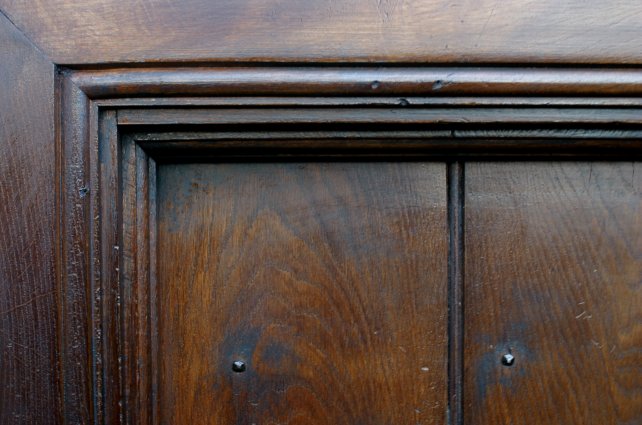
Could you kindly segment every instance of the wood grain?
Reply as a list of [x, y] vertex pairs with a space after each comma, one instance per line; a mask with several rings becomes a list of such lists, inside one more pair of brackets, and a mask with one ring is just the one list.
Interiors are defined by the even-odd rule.
[[[543, 423], [637, 423], [639, 416], [637, 357], [639, 338], [626, 330], [638, 311], [619, 311], [618, 300], [634, 298], [614, 280], [614, 294], [602, 301], [600, 281], [588, 295], [607, 319], [595, 325], [599, 335], [623, 334], [624, 360], [611, 361], [562, 346], [562, 340], [584, 337], [560, 322], [544, 322], [534, 338], [564, 354], [537, 359], [538, 369], [518, 384], [532, 390], [513, 404], [483, 399], [498, 380], [475, 338], [505, 339], [493, 319], [505, 319], [496, 305], [515, 304], [513, 316], [528, 312], [525, 322], [539, 323], [541, 310], [524, 308], [520, 294], [498, 300], [469, 281], [496, 275], [462, 262], [461, 237], [466, 229], [466, 245], [489, 236], [475, 215], [493, 214], [518, 186], [551, 199], [570, 199], [588, 218], [579, 242], [574, 230], [547, 225], [541, 238], [560, 236], [582, 248], [558, 265], [573, 270], [599, 258], [589, 244], [606, 239], [599, 229], [606, 216], [622, 217], [622, 233], [635, 238], [636, 214], [605, 195], [622, 186], [619, 181], [598, 185], [588, 170], [589, 191], [571, 190], [558, 182], [576, 182], [571, 169], [591, 164], [550, 162], [555, 158], [614, 157], [631, 160], [640, 156], [639, 103], [642, 81], [637, 70], [399, 67], [268, 67], [138, 68], [63, 72], [64, 237], [61, 263], [64, 267], [63, 344], [66, 419], [70, 423], [108, 422], [143, 423], [435, 423], [485, 420], [489, 423], [519, 423], [525, 412], [538, 411], [531, 419]], [[446, 189], [446, 164], [418, 161], [469, 161], [490, 155], [504, 159], [544, 158], [549, 162], [471, 165], [492, 170], [472, 177], [479, 188], [488, 185], [489, 200], [462, 217], [462, 162], [451, 168]], [[491, 263], [494, 270], [521, 247], [543, 246], [526, 233], [505, 243], [488, 242], [498, 250]], [[569, 287], [557, 280], [545, 290], [555, 318], [568, 316]], [[583, 390], [592, 367], [618, 404], [605, 404], [593, 387]], [[518, 174], [515, 186], [501, 186], [492, 166], [514, 168]], [[465, 301], [474, 303], [467, 329], [461, 323], [461, 281], [466, 276]], [[582, 365], [577, 377], [557, 366], [568, 357]], [[156, 182], [162, 192], [160, 234], [156, 234]], [[561, 217], [535, 205], [532, 213], [553, 224]], [[412, 375], [398, 365], [425, 363], [425, 358], [435, 363]], [[245, 359], [249, 369], [240, 375], [230, 371], [233, 359]], [[564, 408], [564, 392], [573, 390], [571, 413], [549, 413]], [[621, 162], [604, 165], [606, 175], [621, 173]], [[513, 262], [531, 271], [531, 256], [519, 257]], [[548, 391], [548, 381], [556, 379], [563, 390]], [[417, 211], [420, 199], [433, 202], [426, 211]], [[517, 329], [512, 340], [533, 343]], [[451, 246], [433, 238], [441, 230]], [[639, 201], [639, 192], [631, 192], [627, 202]], [[155, 159], [161, 167], [160, 179], [155, 178]], [[383, 329], [389, 339], [370, 336]], [[105, 119], [97, 125], [98, 107]], [[446, 267], [452, 285], [446, 290]], [[417, 301], [438, 300], [428, 306]], [[628, 255], [620, 246], [619, 259]]]
[[471, 125], [480, 124], [513, 126], [523, 124], [535, 124], [553, 126], [565, 124], [582, 125], [590, 124], [601, 125], [642, 125], [642, 115], [640, 109], [630, 108], [612, 109], [524, 108], [520, 109], [508, 108], [425, 108], [415, 108], [401, 111], [397, 108], [356, 109], [316, 108], [312, 110], [290, 108], [258, 109], [249, 108], [228, 110], [224, 109], [166, 109], [161, 113], [135, 109], [119, 111], [118, 120], [120, 125], [178, 125], [203, 125], [212, 123], [223, 124], [255, 125], [271, 123], [286, 125], [322, 124], [329, 125], [353, 124], [357, 125], [380, 124], [414, 124]]
[[[632, 68], [583, 68], [570, 66], [551, 68], [524, 67], [404, 66], [269, 66], [189, 66], [121, 68], [66, 71], [72, 81], [93, 99], [138, 97], [197, 96], [307, 96], [311, 98], [334, 96], [360, 96], [362, 104], [374, 106], [381, 103], [384, 96], [398, 96], [393, 106], [397, 108], [424, 104], [426, 100], [415, 97], [467, 96], [468, 107], [480, 104], [500, 106], [513, 103], [514, 96], [524, 106], [549, 106], [576, 102], [585, 106], [597, 106], [617, 102], [617, 99], [603, 99], [608, 96], [635, 97], [642, 95], [642, 72]], [[490, 100], [484, 96], [510, 96], [505, 98]], [[553, 96], [567, 96], [570, 98], [553, 100]], [[598, 97], [593, 101], [577, 97]], [[445, 104], [456, 103], [450, 97]], [[337, 102], [336, 97], [324, 101]], [[311, 103], [309, 98], [302, 103]]]
[[463, 306], [464, 284], [464, 229], [465, 229], [463, 204], [464, 200], [464, 163], [459, 161], [452, 161], [447, 164], [448, 179], [447, 183], [448, 191], [448, 211], [449, 245], [448, 272], [449, 277], [448, 298], [448, 323], [449, 371], [448, 376], [449, 398], [449, 405], [447, 425], [461, 425], [463, 421], [463, 379], [464, 327]]
[[[313, 424], [443, 424], [447, 413], [447, 241], [445, 167], [442, 163], [297, 163], [163, 164], [158, 170], [158, 197], [159, 389], [160, 423]], [[234, 373], [230, 367], [237, 358], [248, 363], [245, 373]]]
[[60, 294], [59, 315], [61, 322], [59, 335], [65, 423], [89, 423], [96, 418], [98, 411], [95, 403], [98, 387], [95, 378], [95, 371], [98, 361], [95, 355], [98, 334], [101, 330], [93, 315], [96, 305], [100, 303], [101, 292], [96, 290], [96, 265], [99, 261], [94, 255], [97, 239], [92, 225], [100, 216], [95, 196], [98, 192], [98, 170], [96, 158], [98, 153], [96, 138], [85, 139], [99, 130], [91, 123], [90, 112], [91, 108], [89, 99], [68, 79], [63, 79], [60, 84], [61, 110], [60, 134], [61, 144], [59, 177], [60, 181], [60, 248], [58, 258], [60, 277]]
[[[466, 165], [465, 246], [465, 423], [483, 424], [560, 424], [597, 425], [642, 423], [642, 266], [642, 168], [639, 163], [611, 163], [552, 162], [548, 163], [470, 163]], [[502, 366], [501, 357], [510, 350], [515, 358], [514, 366]]]
[[[0, 0], [0, 423], [240, 423], [401, 424], [412, 423], [637, 425], [642, 423], [641, 198], [639, 162], [577, 162], [581, 157], [640, 159], [642, 4], [636, 0], [533, 0], [459, 2], [439, 0], [266, 0], [140, 0], [125, 3], [112, 0]], [[505, 159], [544, 158], [549, 162], [464, 163], [491, 155]], [[248, 371], [232, 373], [231, 361], [245, 359]], [[516, 357], [514, 366], [501, 366], [501, 356], [509, 351]], [[167, 165], [178, 158], [211, 163]], [[312, 162], [292, 161], [322, 151]], [[133, 131], [150, 136], [137, 145]], [[158, 234], [156, 184], [160, 190]]]
[[151, 324], [157, 322], [157, 288], [155, 276], [157, 268], [156, 253], [156, 178], [154, 161], [149, 158], [140, 147], [127, 137], [121, 140], [122, 154], [121, 170], [122, 174], [122, 252], [120, 260], [120, 310], [122, 315], [120, 333], [120, 339], [122, 358], [118, 369], [122, 375], [122, 387], [123, 397], [120, 407], [126, 424], [149, 424], [158, 423], [152, 420], [158, 405], [156, 378], [158, 366], [156, 358], [158, 354], [156, 328]]
[[55, 269], [54, 261], [56, 214], [54, 108], [54, 67], [4, 16], [0, 16], [0, 424], [22, 424], [27, 423], [52, 424], [58, 421], [59, 402], [56, 337], [57, 331]]
[[640, 47], [642, 6], [638, 0], [566, 0], [562, 2], [554, 0], [515, 0], [508, 2], [489, 0], [468, 1], [438, 0], [405, 1], [401, 0], [315, 1], [287, 0], [186, 0], [179, 3], [159, 0], [142, 0], [124, 3], [116, 0], [86, 0], [82, 2], [66, 0], [1, 0], [0, 8], [58, 64], [100, 64], [120, 62], [200, 61], [290, 61], [492, 63], [569, 63], [642, 64], [642, 51]]

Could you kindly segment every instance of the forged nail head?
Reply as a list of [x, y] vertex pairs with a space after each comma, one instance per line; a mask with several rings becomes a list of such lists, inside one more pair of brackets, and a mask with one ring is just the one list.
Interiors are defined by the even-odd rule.
[[506, 366], [511, 366], [514, 364], [515, 358], [511, 353], [506, 353], [508, 354], [504, 354], [502, 358], [502, 364]]
[[232, 365], [232, 370], [235, 372], [240, 373], [245, 371], [246, 370], [246, 366], [245, 362], [238, 360], [236, 361], [234, 361]]

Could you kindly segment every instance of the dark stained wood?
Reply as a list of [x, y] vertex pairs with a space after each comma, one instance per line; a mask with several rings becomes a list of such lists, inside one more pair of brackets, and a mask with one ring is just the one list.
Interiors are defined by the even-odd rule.
[[[156, 227], [156, 170], [154, 161], [147, 156], [138, 145], [125, 136], [122, 142], [122, 220], [121, 227], [122, 243], [120, 276], [121, 336], [121, 360], [123, 404], [121, 411], [126, 423], [141, 424], [158, 423], [154, 418], [158, 403], [156, 378], [158, 371], [157, 357], [159, 353], [157, 345], [158, 336], [155, 324], [158, 319], [156, 274], [157, 270]], [[112, 369], [112, 374], [118, 373]]]
[[641, 64], [642, 60], [640, 19], [642, 7], [636, 0], [567, 0], [561, 3], [555, 0], [514, 0], [509, 2], [483, 1], [473, 3], [442, 0], [405, 1], [399, 0], [318, 1], [234, 0], [185, 0], [178, 3], [155, 0], [142, 0], [124, 3], [116, 0], [87, 0], [80, 2], [65, 0], [1, 0], [0, 8], [58, 64], [98, 64], [120, 62], [199, 61], [300, 61], [383, 62], [540, 63]]
[[[637, 72], [612, 71], [578, 74], [577, 84], [566, 85], [573, 72], [519, 70], [510, 84], [494, 69], [471, 72], [451, 95], [438, 98], [395, 96], [413, 89], [428, 90], [437, 74], [429, 69], [416, 81], [396, 71], [335, 69], [326, 75], [317, 69], [292, 68], [273, 75], [286, 79], [281, 87], [271, 87], [270, 68], [245, 69], [237, 75], [220, 68], [169, 70], [64, 71], [63, 95], [65, 180], [63, 220], [65, 235], [62, 264], [68, 265], [62, 283], [65, 292], [63, 340], [67, 419], [71, 422], [173, 423], [186, 416], [192, 421], [229, 414], [232, 422], [251, 423], [252, 415], [274, 415], [276, 424], [298, 418], [282, 412], [282, 400], [275, 395], [265, 401], [250, 400], [254, 391], [273, 387], [269, 377], [281, 377], [289, 393], [299, 394], [295, 380], [305, 376], [310, 387], [342, 376], [346, 388], [366, 384], [348, 417], [355, 422], [407, 422], [415, 408], [383, 383], [396, 382], [432, 394], [441, 394], [441, 417], [434, 412], [427, 420], [454, 424], [471, 423], [468, 385], [475, 375], [464, 360], [469, 338], [461, 338], [468, 305], [481, 310], [494, 301], [462, 292], [462, 280], [471, 278], [468, 264], [463, 264], [463, 230], [471, 231], [462, 210], [464, 161], [446, 171], [445, 159], [465, 161], [490, 155], [507, 159], [600, 158], [606, 154], [622, 159], [639, 159], [638, 97], [595, 97], [637, 90]], [[270, 321], [296, 326], [307, 323], [273, 306], [272, 290], [284, 296], [296, 311], [307, 307], [321, 313], [320, 304], [298, 306], [296, 298], [280, 280], [234, 309], [235, 294], [243, 292], [246, 279], [239, 278], [231, 287], [206, 285], [230, 270], [247, 274], [260, 258], [289, 258], [296, 249], [275, 250], [270, 238], [290, 216], [282, 209], [295, 198], [292, 184], [311, 188], [310, 197], [325, 187], [335, 190], [344, 186], [330, 182], [313, 184], [297, 166], [389, 166], [400, 173], [399, 186], [383, 185], [391, 171], [382, 172], [379, 189], [387, 209], [400, 207], [395, 198], [407, 194], [408, 171], [432, 154], [442, 172], [441, 195], [449, 215], [450, 246], [444, 246], [443, 273], [449, 267], [449, 287], [444, 286], [441, 310], [435, 306], [440, 322], [422, 323], [416, 315], [405, 321], [449, 334], [448, 346], [443, 340], [441, 382], [430, 390], [392, 368], [389, 344], [380, 352], [362, 347], [355, 357], [363, 364], [374, 355], [385, 374], [380, 382], [375, 370], [359, 381], [318, 368], [309, 374], [298, 365], [293, 376], [274, 366], [237, 375], [230, 372], [232, 352], [219, 352], [234, 342], [217, 314], [227, 314], [234, 329], [255, 328], [265, 322], [245, 311], [265, 313]], [[239, 236], [232, 241], [246, 254], [230, 267], [207, 269], [218, 259], [237, 252], [233, 249], [219, 249], [193, 229], [173, 235], [171, 255], [155, 248], [167, 243], [168, 233], [156, 234], [156, 159], [161, 169], [173, 169], [175, 179], [162, 180], [165, 196], [185, 197], [182, 209], [171, 216], [187, 227], [201, 224], [213, 231], [227, 225], [253, 229], [229, 220], [251, 220], [255, 205], [267, 205], [279, 213], [277, 223], [248, 243]], [[228, 167], [234, 177], [221, 182], [213, 177], [207, 193], [195, 206], [190, 203], [195, 192], [180, 173], [203, 168], [206, 177]], [[194, 293], [183, 293], [191, 281], [182, 274], [176, 287], [164, 272], [202, 271]], [[370, 77], [391, 76], [379, 84], [388, 91], [381, 97], [367, 97]], [[334, 393], [312, 402], [310, 398], [285, 398], [303, 411], [335, 397]], [[310, 202], [295, 224], [314, 226], [318, 205]], [[369, 258], [370, 249], [362, 260], [386, 275], [403, 269]], [[340, 344], [353, 330], [336, 325], [338, 315], [327, 314]], [[258, 173], [273, 182], [265, 192], [246, 182]], [[376, 398], [379, 418], [356, 415]], [[366, 299], [374, 317], [395, 308]], [[250, 207], [228, 217], [229, 198]], [[316, 416], [340, 422], [335, 404]], [[402, 308], [419, 292], [439, 290], [428, 285], [406, 293]], [[565, 295], [565, 286], [550, 287], [550, 302]], [[265, 170], [270, 168], [294, 174], [283, 182]], [[348, 238], [352, 228], [329, 224], [327, 228]], [[210, 289], [224, 300], [225, 304], [207, 303]], [[611, 411], [595, 418], [614, 421], [619, 413]], [[371, 294], [360, 286], [369, 282], [356, 280], [354, 292]], [[208, 372], [210, 354], [216, 356], [216, 371]], [[226, 376], [219, 387], [198, 387]], [[328, 277], [331, 290], [346, 282]], [[188, 316], [164, 313], [179, 308], [190, 312]], [[268, 329], [266, 342], [283, 335]], [[347, 252], [337, 244], [325, 254]], [[219, 394], [230, 403], [214, 403], [212, 398]], [[624, 409], [636, 409], [636, 402], [623, 401]], [[574, 388], [585, 401], [595, 396]], [[530, 165], [546, 171], [550, 161]], [[286, 354], [301, 349], [295, 339]], [[421, 246], [424, 258], [434, 250], [429, 246]], [[380, 230], [374, 222], [362, 219], [373, 231]], [[634, 377], [627, 385], [637, 388], [641, 379]], [[255, 341], [241, 331], [239, 341]], [[343, 178], [354, 186], [365, 180]], [[286, 266], [302, 269], [301, 262], [294, 261]], [[200, 93], [210, 98], [181, 97]], [[505, 163], [519, 170], [522, 162]], [[353, 296], [345, 305], [365, 299]], [[494, 182], [493, 172], [481, 181]], [[459, 304], [463, 297], [468, 302], [463, 311]], [[591, 195], [577, 196], [591, 203]], [[616, 305], [617, 295], [605, 308]], [[625, 317], [636, 317], [634, 308]], [[515, 239], [510, 248], [522, 246]], [[205, 209], [213, 214], [200, 217]]]
[[463, 298], [464, 280], [464, 213], [463, 209], [464, 195], [464, 162], [456, 161], [447, 164], [448, 214], [449, 240], [448, 273], [449, 280], [448, 297], [448, 348], [449, 352], [448, 365], [449, 370], [448, 377], [449, 399], [448, 420], [447, 425], [458, 425], [463, 423], [463, 396], [462, 398], [464, 335]]
[[[533, 96], [529, 97], [517, 96], [485, 96], [481, 97], [459, 96], [434, 96], [430, 97], [414, 96], [397, 97], [383, 96], [319, 97], [309, 96], [305, 97], [297, 96], [283, 97], [279, 96], [203, 97], [190, 97], [182, 95], [181, 97], [148, 98], [107, 98], [95, 99], [95, 103], [103, 107], [136, 107], [165, 106], [174, 107], [178, 106], [187, 107], [225, 106], [230, 107], [258, 106], [265, 107], [320, 106], [359, 106], [363, 107], [398, 106], [414, 107], [419, 106], [439, 106], [462, 107], [485, 106], [504, 106], [521, 107], [526, 106], [537, 107], [546, 106], [605, 107], [642, 107], [642, 99], [635, 97], [557, 97]], [[549, 89], [539, 88], [542, 92]]]
[[[498, 158], [509, 160], [528, 158], [549, 160], [553, 158], [576, 159], [585, 158], [602, 159], [606, 158], [631, 160], [642, 156], [642, 139], [633, 139], [639, 132], [618, 131], [596, 132], [577, 130], [553, 132], [538, 130], [533, 132], [507, 131], [476, 132], [467, 137], [468, 132], [448, 131], [403, 132], [402, 131], [377, 133], [353, 132], [331, 132], [311, 133], [299, 132], [271, 134], [272, 138], [266, 133], [259, 134], [255, 132], [248, 134], [240, 132], [208, 133], [135, 133], [136, 139], [144, 149], [161, 162], [175, 161], [180, 151], [180, 161], [193, 161], [200, 162], [225, 158], [276, 158], [287, 159], [297, 155], [341, 159], [356, 152], [360, 156], [381, 160], [430, 158], [434, 160]], [[581, 135], [592, 138], [582, 139]]]
[[[299, 0], [136, 1], [0, 0], [0, 424], [317, 423], [342, 424], [490, 424], [637, 425], [642, 423], [641, 173], [642, 135], [642, 3], [633, 0], [497, 1]], [[248, 363], [245, 373], [233, 373], [230, 363], [239, 357]], [[512, 367], [500, 364], [508, 350], [516, 358]]]
[[4, 16], [0, 16], [0, 424], [21, 424], [28, 423], [49, 424], [58, 423], [59, 402], [56, 336], [57, 328], [57, 298], [55, 282], [56, 176], [55, 169], [56, 164], [54, 122], [54, 66]]
[[[642, 302], [642, 203], [642, 168], [639, 163], [609, 163], [466, 163], [465, 233], [465, 419], [469, 424], [568, 424], [597, 425], [642, 423], [642, 324], [640, 317]], [[501, 357], [510, 351], [515, 358], [513, 366], [502, 366]]]
[[123, 413], [123, 401], [120, 375], [117, 371], [122, 370], [121, 316], [122, 318], [120, 282], [119, 278], [121, 263], [122, 241], [120, 220], [121, 210], [118, 206], [121, 192], [119, 169], [123, 158], [119, 144], [116, 122], [116, 111], [103, 111], [98, 121], [98, 157], [93, 166], [99, 168], [97, 189], [91, 195], [94, 199], [93, 204], [98, 211], [93, 212], [99, 219], [93, 229], [94, 239], [94, 291], [101, 295], [93, 304], [92, 314], [97, 318], [95, 328], [100, 330], [96, 339], [96, 357], [100, 360], [95, 362], [95, 377], [97, 416], [107, 424], [117, 423]]
[[[480, 105], [488, 105], [476, 125], [496, 124], [492, 127], [472, 127], [465, 119], [441, 130], [425, 126], [431, 120], [422, 121], [422, 105], [414, 108], [410, 117], [405, 117], [406, 103], [374, 103], [364, 98], [310, 98], [298, 104], [300, 97], [281, 100], [287, 108], [260, 109], [253, 106], [254, 98], [263, 106], [271, 105], [266, 97], [222, 98], [199, 103], [199, 109], [175, 109], [188, 105], [183, 98], [164, 99], [160, 107], [138, 110], [131, 106], [151, 106], [150, 100], [125, 98], [92, 100], [85, 97], [87, 93], [105, 95], [100, 87], [117, 87], [119, 81], [92, 80], [93, 72], [66, 73], [67, 101], [71, 99], [64, 139], [72, 146], [68, 157], [73, 159], [77, 148], [80, 158], [69, 167], [69, 204], [78, 210], [67, 219], [91, 230], [94, 236], [83, 243], [94, 247], [94, 253], [83, 253], [82, 248], [69, 248], [78, 258], [72, 269], [89, 257], [91, 294], [117, 289], [120, 296], [112, 296], [111, 302], [94, 295], [87, 327], [94, 326], [87, 338], [97, 350], [87, 354], [87, 370], [74, 370], [73, 363], [89, 349], [80, 347], [68, 362], [70, 383], [83, 373], [90, 377], [94, 398], [69, 397], [80, 405], [70, 410], [91, 412], [96, 421], [120, 416], [128, 423], [155, 423], [177, 414], [173, 408], [190, 410], [180, 403], [199, 405], [198, 415], [208, 415], [207, 402], [199, 403], [202, 391], [190, 396], [189, 383], [181, 381], [186, 389], [178, 395], [166, 383], [169, 375], [178, 383], [184, 375], [176, 376], [161, 347], [172, 345], [163, 339], [164, 309], [173, 308], [171, 301], [157, 303], [166, 284], [157, 285], [155, 215], [155, 159], [162, 160], [161, 169], [167, 162], [196, 160], [214, 162], [197, 166], [183, 164], [174, 167], [220, 167], [222, 158], [262, 162], [245, 164], [250, 169], [286, 159], [289, 165], [298, 154], [309, 158], [346, 161], [347, 155], [359, 155], [360, 160], [408, 160], [442, 148], [444, 158], [462, 155], [466, 158], [506, 153], [513, 157], [562, 155], [576, 159], [581, 155], [601, 156], [606, 148], [632, 158], [640, 155], [637, 126], [617, 127], [610, 116], [624, 113], [635, 119], [636, 103], [630, 99], [604, 98], [595, 101], [601, 108], [589, 108], [590, 99], [559, 98], [549, 103], [535, 98], [517, 100], [518, 104], [549, 115], [530, 126], [504, 126], [497, 105], [504, 105], [509, 113], [512, 98], [470, 98], [458, 104], [470, 114]], [[451, 338], [443, 360], [449, 379], [443, 383], [444, 398], [450, 406], [442, 414], [453, 424], [459, 424], [468, 413], [468, 404], [461, 404], [462, 350], [468, 343], [462, 339], [461, 283], [467, 271], [462, 262], [462, 230], [466, 224], [461, 215], [463, 171], [462, 164], [451, 167], [449, 188], [450, 263], [447, 323], [441, 323]], [[77, 205], [74, 196], [88, 177], [92, 187], [102, 183], [98, 200], [94, 190], [88, 191], [88, 206]], [[180, 322], [174, 334], [198, 334], [205, 325], [190, 327], [190, 323]], [[208, 127], [185, 127], [192, 111]], [[406, 415], [406, 410], [382, 409], [382, 416]], [[343, 116], [327, 112], [332, 104], [342, 105]], [[120, 206], [119, 215], [101, 219], [114, 205]], [[286, 124], [292, 114], [302, 119], [291, 130]], [[179, 243], [194, 244], [199, 240], [188, 233]], [[367, 126], [355, 123], [364, 114], [372, 114]], [[68, 285], [78, 286], [83, 279], [72, 273]], [[102, 124], [96, 124], [97, 107], [104, 108]], [[386, 119], [398, 115], [406, 122], [401, 126]], [[432, 105], [451, 105], [452, 98], [443, 98]], [[258, 116], [265, 127], [248, 127]], [[124, 132], [117, 144], [116, 125]], [[114, 270], [119, 270], [119, 282], [114, 286]], [[158, 81], [153, 88], [162, 92], [163, 82]], [[416, 162], [397, 162], [400, 169]], [[194, 256], [194, 249], [184, 248], [185, 255]], [[158, 264], [171, 268], [168, 257]], [[78, 348], [72, 333], [67, 341]], [[191, 349], [187, 344], [171, 350]], [[94, 176], [99, 163], [101, 175]], [[216, 130], [223, 120], [223, 131]], [[94, 211], [89, 220], [86, 210]], [[71, 298], [81, 299], [71, 291]], [[204, 109], [210, 103], [215, 109]]]
[[[254, 163], [163, 165], [158, 169], [158, 249], [159, 419], [162, 424], [276, 423], [325, 424], [444, 424], [447, 401], [447, 260], [446, 173], [444, 164], [420, 163]], [[230, 366], [239, 358], [248, 364], [245, 373], [234, 373]]]
[[372, 124], [495, 124], [511, 125], [528, 124], [536, 124], [553, 126], [561, 124], [571, 124], [580, 125], [589, 123], [600, 124], [642, 124], [641, 110], [632, 108], [606, 109], [592, 109], [524, 108], [520, 109], [506, 108], [468, 108], [464, 109], [444, 108], [414, 108], [401, 111], [397, 108], [356, 109], [350, 110], [333, 108], [295, 109], [288, 108], [258, 109], [247, 108], [235, 110], [207, 109], [165, 109], [162, 114], [136, 109], [120, 111], [118, 115], [118, 122], [122, 125], [170, 125], [183, 124], [187, 125], [222, 124], [239, 124], [243, 125], [272, 123], [285, 124], [353, 124], [357, 125]]
[[96, 159], [98, 146], [86, 139], [90, 133], [90, 128], [98, 133], [97, 127], [90, 124], [90, 100], [66, 77], [61, 83], [61, 115], [63, 119], [60, 128], [61, 145], [60, 194], [61, 200], [60, 213], [60, 250], [58, 258], [60, 266], [60, 290], [61, 296], [59, 314], [62, 320], [59, 335], [63, 386], [64, 418], [67, 423], [90, 423], [98, 412], [94, 403], [98, 388], [95, 379], [97, 341], [96, 337], [101, 328], [91, 318], [101, 295], [96, 289], [96, 279], [94, 267], [98, 260], [94, 257], [96, 236], [91, 225], [97, 214], [94, 195], [98, 191]]
[[[315, 97], [333, 95], [374, 96], [368, 103], [376, 103], [379, 96], [476, 96], [523, 96], [541, 96], [548, 99], [546, 106], [560, 102], [550, 100], [551, 96], [592, 97], [617, 96], [629, 97], [642, 95], [642, 72], [636, 69], [622, 68], [582, 68], [484, 67], [480, 68], [462, 67], [402, 67], [290, 66], [286, 67], [264, 66], [129, 68], [119, 68], [70, 72], [70, 79], [93, 99], [135, 96], [185, 96], [226, 95], [230, 96], [301, 95]], [[405, 98], [397, 98], [396, 106], [409, 106], [413, 104]], [[584, 99], [583, 106], [592, 106]], [[530, 102], [542, 103], [531, 98]]]

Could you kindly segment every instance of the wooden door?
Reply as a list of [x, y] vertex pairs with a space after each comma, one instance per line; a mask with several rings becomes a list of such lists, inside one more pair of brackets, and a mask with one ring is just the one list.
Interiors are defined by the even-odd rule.
[[630, 425], [642, 423], [642, 93], [640, 5], [636, 2], [556, 1], [461, 4], [445, 1], [185, 1], [180, 5], [150, 0], [85, 2], [0, 0], [0, 424], [267, 424]]

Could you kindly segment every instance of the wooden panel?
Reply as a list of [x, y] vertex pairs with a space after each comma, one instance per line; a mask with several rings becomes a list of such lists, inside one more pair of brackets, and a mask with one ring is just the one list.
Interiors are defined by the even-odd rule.
[[[467, 246], [483, 240], [495, 251], [491, 264], [461, 263], [464, 253], [459, 245], [464, 224], [460, 165], [450, 165], [450, 250], [446, 245], [446, 165], [417, 162], [485, 155], [556, 158], [615, 154], [619, 158], [640, 158], [639, 110], [642, 79], [637, 70], [413, 67], [178, 67], [62, 71], [64, 163], [61, 267], [64, 296], [61, 303], [66, 421], [70, 422], [181, 423], [445, 423], [459, 424], [462, 413], [469, 423], [518, 423], [525, 412], [536, 411], [542, 423], [639, 422], [639, 362], [635, 307], [622, 313], [618, 299], [633, 300], [639, 289], [630, 278], [630, 296], [615, 277], [615, 257], [625, 265], [636, 255], [617, 244], [635, 244], [637, 213], [620, 205], [618, 195], [639, 202], [639, 191], [622, 192], [617, 183], [597, 183], [594, 176], [611, 175], [602, 163], [600, 173], [584, 164], [543, 162], [471, 165], [479, 171], [466, 182], [487, 203], [466, 214]], [[501, 267], [531, 271], [567, 242], [581, 247], [570, 256], [554, 258], [563, 277], [574, 277], [587, 262], [595, 262], [611, 280], [589, 280], [587, 297], [605, 320], [586, 323], [588, 334], [549, 321], [539, 308], [549, 303], [553, 318], [570, 319], [569, 297], [577, 293], [555, 280], [553, 287], [517, 282], [517, 294], [495, 294], [469, 281], [490, 276], [505, 286]], [[496, 351], [507, 340], [514, 356], [522, 349], [536, 369], [512, 379], [529, 392], [504, 392], [507, 373], [522, 364], [523, 352], [511, 369], [487, 361], [501, 352], [483, 352], [487, 339]], [[525, 219], [553, 224], [503, 242], [485, 226], [510, 224]], [[504, 210], [501, 203], [530, 186], [542, 189], [497, 223], [482, 218]], [[586, 225], [578, 229], [561, 226], [571, 219], [558, 212], [554, 199], [569, 198]], [[586, 336], [602, 347], [611, 336], [624, 354], [599, 356], [585, 348]], [[537, 330], [533, 333], [495, 325], [505, 315], [522, 317]], [[591, 367], [617, 403], [607, 404], [587, 379]], [[606, 211], [616, 217], [625, 237], [618, 241], [615, 227], [599, 228]], [[156, 241], [156, 182], [162, 190], [160, 240]], [[607, 257], [590, 244], [611, 239], [618, 249]], [[459, 306], [464, 273], [466, 279], [466, 339]], [[562, 409], [564, 397], [574, 403], [571, 412], [549, 418], [550, 406]], [[245, 359], [249, 370], [237, 375], [230, 370], [235, 358]], [[554, 357], [532, 357], [541, 348], [559, 348]], [[575, 191], [577, 175], [588, 175], [587, 190]], [[462, 366], [466, 366], [464, 410], [460, 406]], [[504, 170], [509, 179], [482, 177], [496, 169]], [[581, 372], [570, 372], [560, 361], [578, 362]], [[609, 163], [616, 175], [627, 163]], [[345, 163], [347, 155], [359, 155], [358, 163]], [[602, 286], [615, 291], [602, 301]], [[445, 290], [447, 265], [452, 286]], [[572, 341], [572, 351], [562, 344], [561, 339]], [[195, 157], [201, 165], [185, 164]], [[181, 165], [166, 165], [180, 157]], [[523, 257], [514, 252], [525, 245]]]
[[89, 64], [119, 62], [193, 61], [223, 60], [407, 62], [473, 62], [642, 63], [640, 15], [642, 8], [638, 0], [566, 0], [562, 2], [554, 0], [498, 2], [494, 0], [465, 1], [441, 0], [404, 1], [400, 0], [316, 1], [284, 0], [188, 0], [178, 3], [155, 0], [142, 0], [124, 3], [116, 0], [89, 0], [81, 2], [66, 0], [39, 0], [27, 2], [16, 0], [0, 0], [0, 8], [59, 64]]
[[59, 398], [56, 362], [56, 332], [57, 328], [54, 254], [55, 204], [54, 84], [54, 67], [4, 16], [0, 16], [0, 424], [32, 423], [47, 424], [56, 422]]
[[[642, 424], [642, 351], [642, 168], [639, 163], [552, 163], [470, 163], [466, 167], [465, 310], [465, 416], [468, 424]], [[502, 357], [509, 352], [514, 356], [513, 366], [502, 365]]]
[[[158, 170], [158, 200], [159, 388], [160, 423], [229, 423], [372, 424], [444, 424], [447, 399], [447, 242], [445, 165], [429, 163], [240, 163], [160, 166]], [[230, 367], [237, 358], [247, 363], [247, 371], [235, 374]]]

